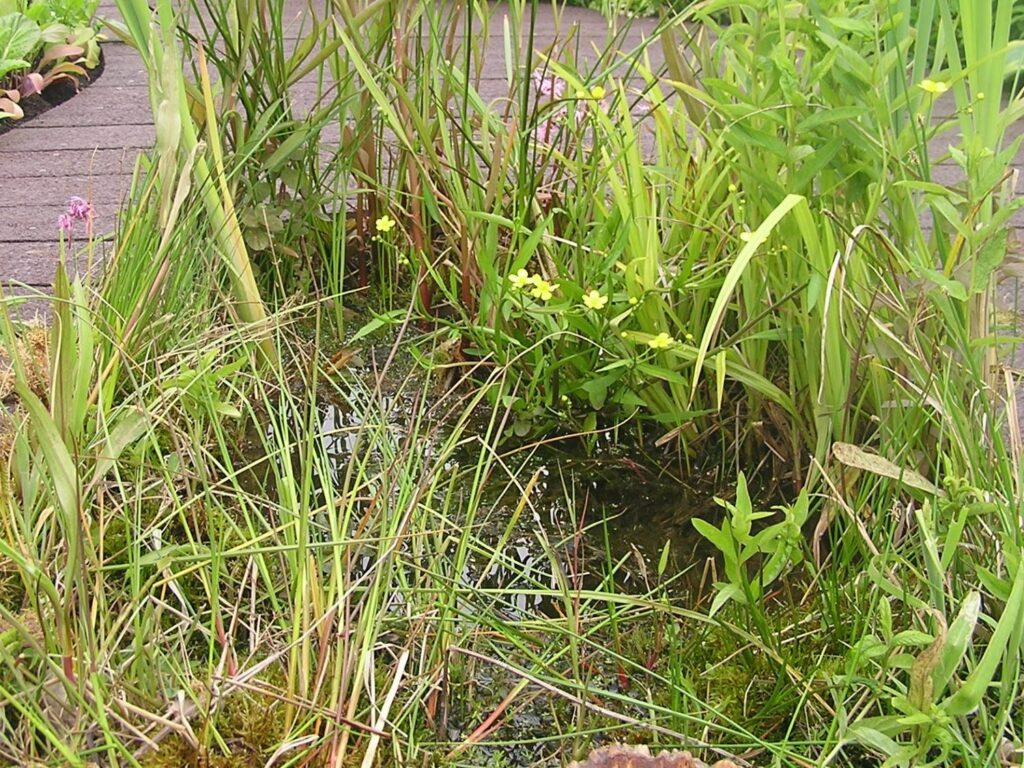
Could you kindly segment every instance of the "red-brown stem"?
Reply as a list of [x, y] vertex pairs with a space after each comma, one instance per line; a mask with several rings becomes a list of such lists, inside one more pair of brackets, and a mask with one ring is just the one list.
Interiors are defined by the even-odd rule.
[[[415, 254], [420, 258], [420, 264], [417, 279], [417, 290], [422, 310], [428, 315], [431, 311], [432, 291], [426, 266], [427, 252], [420, 195], [421, 191], [419, 175], [415, 163], [410, 162], [407, 168], [407, 180], [410, 202], [410, 216], [411, 222], [410, 233]], [[400, 23], [395, 26], [395, 47], [397, 80], [401, 86], [405, 88], [407, 72], [404, 44]], [[404, 100], [399, 100], [399, 112], [405, 124], [407, 135], [411, 135], [408, 108]]]

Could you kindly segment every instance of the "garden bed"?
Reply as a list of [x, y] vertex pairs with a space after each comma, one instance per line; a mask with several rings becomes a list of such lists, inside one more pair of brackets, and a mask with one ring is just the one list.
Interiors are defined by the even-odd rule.
[[32, 95], [18, 103], [25, 115], [17, 120], [0, 120], [0, 135], [14, 129], [19, 126], [24, 126], [53, 108], [64, 104], [96, 82], [104, 72], [105, 63], [101, 48], [99, 62], [95, 68], [88, 71], [87, 76], [81, 78], [77, 84], [69, 81], [58, 82], [41, 93]]

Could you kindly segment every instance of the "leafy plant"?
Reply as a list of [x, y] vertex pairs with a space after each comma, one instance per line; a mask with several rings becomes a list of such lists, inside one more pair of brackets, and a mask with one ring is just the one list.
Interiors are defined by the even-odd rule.
[[[708, 612], [712, 617], [731, 600], [742, 605], [754, 616], [766, 642], [772, 640], [766, 621], [767, 610], [764, 604], [766, 590], [787, 571], [803, 559], [803, 539], [802, 528], [809, 515], [809, 497], [806, 491], [802, 491], [794, 503], [777, 507], [772, 511], [755, 511], [749, 493], [745, 477], [741, 472], [737, 478], [735, 503], [716, 498], [716, 503], [726, 511], [719, 528], [704, 519], [695, 518], [692, 522], [697, 531], [717, 549], [722, 558], [722, 568], [725, 579], [716, 583], [717, 593]], [[783, 519], [769, 525], [754, 525], [759, 521], [781, 515]]]
[[74, 45], [53, 45], [45, 47], [42, 56], [32, 71], [24, 75], [19, 89], [22, 98], [41, 93], [56, 82], [67, 81], [78, 87], [81, 78], [87, 76], [87, 69], [80, 62], [84, 62], [85, 48]]
[[[847, 675], [863, 674], [871, 667], [883, 680], [884, 688], [879, 707], [885, 713], [861, 717], [851, 724], [845, 738], [867, 746], [886, 756], [885, 765], [943, 765], [957, 747], [975, 740], [962, 732], [965, 717], [978, 712], [986, 698], [997, 693], [1000, 710], [1019, 687], [1020, 649], [1019, 643], [1024, 626], [1024, 574], [1018, 566], [1016, 574], [1000, 586], [998, 599], [1002, 606], [1001, 614], [985, 616], [979, 591], [966, 593], [952, 622], [947, 620], [940, 609], [917, 603], [934, 617], [932, 633], [913, 630], [894, 631], [890, 596], [880, 598], [880, 637], [870, 633], [861, 639], [851, 653]], [[972, 654], [972, 641], [979, 624], [987, 626], [988, 638], [980, 658]], [[884, 583], [883, 595], [892, 595], [893, 582]], [[913, 647], [921, 648], [915, 655], [907, 651]]]
[[99, 45], [97, 33], [91, 23], [96, 3], [80, 7], [78, 13], [57, 14], [46, 9], [45, 4], [22, 5], [16, 2], [0, 6], [0, 119], [19, 119], [24, 115], [20, 103], [22, 99], [41, 93], [54, 82], [67, 81], [78, 87], [81, 78], [99, 64]]
[[0, 17], [0, 83], [17, 71], [29, 67], [42, 42], [42, 33], [38, 25], [22, 13], [8, 13]]

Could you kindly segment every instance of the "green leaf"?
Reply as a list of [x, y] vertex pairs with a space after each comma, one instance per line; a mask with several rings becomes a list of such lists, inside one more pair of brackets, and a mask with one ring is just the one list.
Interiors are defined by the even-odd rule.
[[94, 467], [92, 482], [97, 483], [108, 473], [123, 451], [140, 437], [146, 430], [149, 425], [149, 417], [142, 408], [130, 407], [123, 412], [117, 414], [117, 423], [97, 448]]
[[10, 70], [4, 71], [4, 65], [14, 61], [25, 60], [31, 60], [37, 51], [42, 39], [41, 31], [38, 25], [23, 14], [19, 13], [0, 15], [0, 76], [7, 74]]
[[693, 518], [691, 521], [695, 529], [718, 549], [722, 552], [730, 545], [725, 533], [701, 518]]
[[863, 117], [863, 107], [857, 106], [849, 106], [845, 107], [823, 107], [798, 123], [795, 130], [797, 136], [803, 135], [810, 131], [823, 125], [838, 122], [847, 122], [856, 121]]
[[690, 394], [690, 404], [695, 396], [705, 359], [723, 321], [731, 296], [748, 265], [778, 223], [794, 208], [799, 205], [806, 207], [806, 200], [802, 196], [790, 194], [784, 199], [752, 234], [750, 239], [742, 249], [726, 275], [710, 314], [697, 352]]
[[716, 375], [716, 407], [719, 411], [722, 406], [727, 368], [726, 352], [722, 349], [714, 358], [714, 364]]
[[970, 284], [970, 294], [975, 295], [988, 290], [990, 279], [993, 273], [1001, 264], [1007, 252], [1008, 228], [1002, 228], [983, 244], [978, 255], [971, 265]]
[[264, 163], [267, 173], [273, 173], [285, 162], [303, 145], [307, 138], [310, 130], [308, 126], [298, 126], [278, 147]]
[[589, 380], [583, 383], [581, 387], [587, 394], [591, 407], [599, 411], [604, 405], [607, 398], [609, 384], [614, 381], [614, 377], [606, 376]]
[[658, 568], [657, 570], [659, 577], [662, 577], [666, 571], [670, 552], [671, 539], [666, 541], [658, 561]]
[[12, 72], [16, 72], [17, 70], [26, 69], [31, 66], [28, 61], [21, 59], [8, 59], [0, 58], [0, 78], [5, 77]]
[[350, 345], [355, 343], [367, 336], [387, 326], [393, 325], [401, 321], [408, 314], [403, 310], [396, 310], [391, 312], [375, 316], [374, 318], [363, 325], [356, 332], [347, 342]]
[[709, 617], [715, 616], [720, 609], [730, 600], [734, 600], [742, 604], [746, 602], [742, 589], [738, 585], [721, 583], [716, 583], [716, 588], [718, 591], [709, 609]]
[[933, 687], [936, 695], [940, 695], [960, 665], [965, 655], [980, 615], [981, 605], [980, 592], [972, 591], [965, 598], [957, 615], [947, 632], [945, 645], [938, 663], [932, 673]]
[[1020, 625], [1024, 617], [1024, 565], [1018, 565], [1010, 596], [980, 661], [971, 672], [958, 691], [942, 703], [942, 708], [951, 716], [967, 715], [977, 709], [988, 687], [992, 682], [1001, 663], [1011, 634], [1019, 634]]
[[940, 289], [947, 295], [959, 301], [967, 301], [967, 289], [959, 280], [948, 277], [941, 271], [929, 268], [919, 267], [916, 271], [920, 276]]

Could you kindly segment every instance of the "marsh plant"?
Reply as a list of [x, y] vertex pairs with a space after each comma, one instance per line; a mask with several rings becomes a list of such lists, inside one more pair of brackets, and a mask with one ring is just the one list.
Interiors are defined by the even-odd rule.
[[[0, 321], [13, 384], [0, 507], [0, 755], [14, 764], [190, 765], [523, 764], [567, 762], [604, 738], [659, 743], [759, 765], [992, 765], [1012, 762], [1023, 737], [1017, 711], [1024, 615], [1017, 372], [1004, 362], [1017, 332], [996, 303], [996, 284], [1013, 272], [1015, 122], [1021, 115], [1014, 3], [710, 0], [661, 17], [638, 36], [619, 18], [592, 52], [567, 28], [542, 36], [538, 4], [312, 3], [296, 14], [281, 1], [194, 0], [186, 6], [121, 0], [119, 33], [137, 47], [148, 75], [158, 142], [140, 161], [108, 261], [90, 278], [60, 266], [52, 295], [48, 341], [21, 325], [8, 297]], [[595, 478], [572, 484], [543, 457], [557, 439], [645, 485], [657, 477], [716, 478], [717, 513], [691, 521], [691, 509], [663, 521], [665, 545], [619, 557]], [[63, 221], [66, 265], [96, 250], [84, 200]], [[671, 539], [682, 526], [704, 539], [675, 574]], [[503, 80], [486, 77], [494, 38], [500, 41]]]

